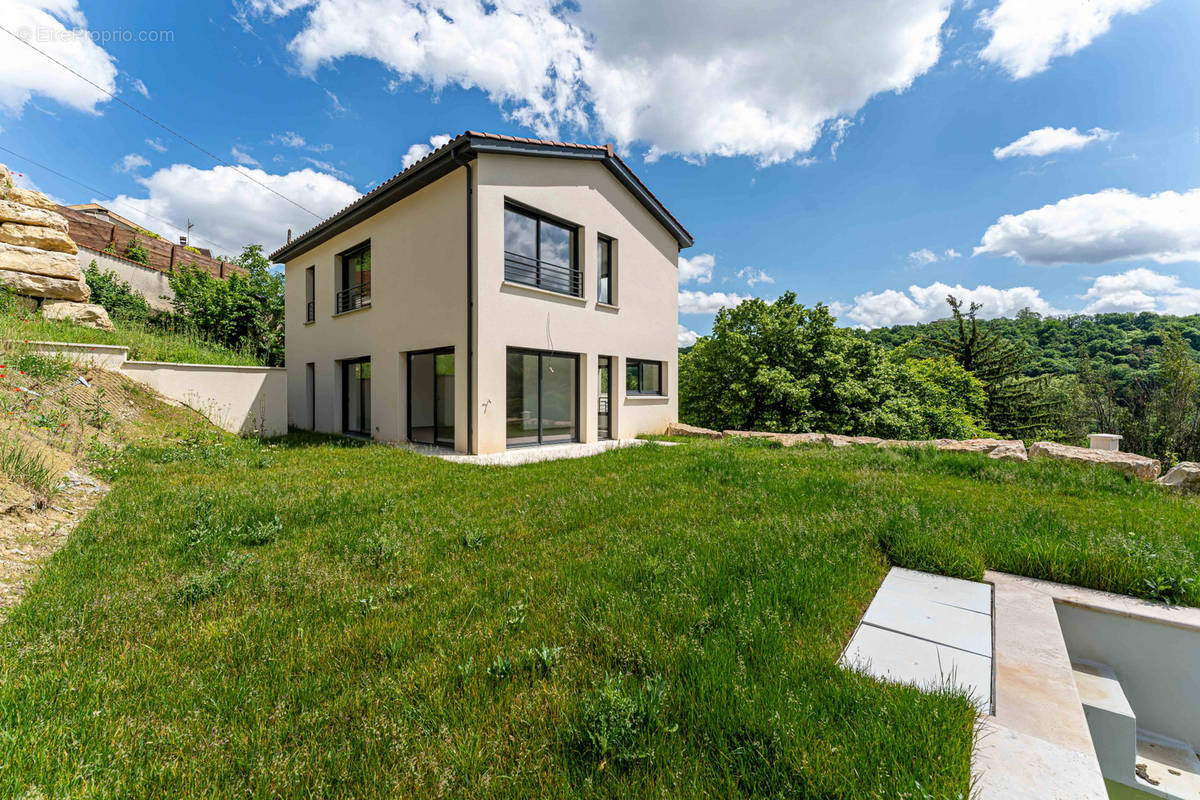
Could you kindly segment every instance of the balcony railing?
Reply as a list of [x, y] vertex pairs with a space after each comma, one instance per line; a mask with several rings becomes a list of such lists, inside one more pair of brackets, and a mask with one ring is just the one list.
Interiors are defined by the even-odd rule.
[[582, 271], [577, 268], [558, 265], [505, 250], [505, 279], [512, 282], [578, 297], [582, 296]]
[[315, 300], [309, 300], [306, 304], [306, 322], [311, 322], [315, 321]]
[[371, 296], [370, 291], [370, 282], [357, 284], [337, 292], [335, 300], [335, 313], [343, 313], [365, 307], [370, 305]]

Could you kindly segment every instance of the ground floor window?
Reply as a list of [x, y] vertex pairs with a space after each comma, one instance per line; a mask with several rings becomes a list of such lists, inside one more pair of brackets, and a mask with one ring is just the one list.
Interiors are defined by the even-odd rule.
[[413, 442], [453, 447], [455, 438], [455, 356], [452, 348], [442, 349], [409, 354], [408, 368], [408, 439]]
[[597, 435], [599, 439], [603, 440], [612, 438], [611, 419], [612, 394], [611, 381], [611, 357], [601, 355], [598, 359], [598, 372], [597, 376], [598, 396], [597, 429]]
[[578, 356], [510, 348], [507, 353], [506, 421], [508, 446], [578, 441]]
[[342, 406], [343, 432], [352, 435], [371, 436], [371, 364], [369, 356], [358, 359], [342, 361]]
[[627, 359], [626, 376], [626, 394], [653, 395], [665, 395], [665, 389], [663, 379], [663, 362], [634, 359]]

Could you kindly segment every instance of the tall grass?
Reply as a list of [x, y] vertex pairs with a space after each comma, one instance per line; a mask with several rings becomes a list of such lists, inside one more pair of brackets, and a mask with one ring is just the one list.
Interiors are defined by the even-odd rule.
[[57, 481], [55, 473], [45, 458], [35, 452], [17, 436], [4, 432], [0, 432], [0, 473], [27, 489], [41, 502], [48, 500], [54, 493]]

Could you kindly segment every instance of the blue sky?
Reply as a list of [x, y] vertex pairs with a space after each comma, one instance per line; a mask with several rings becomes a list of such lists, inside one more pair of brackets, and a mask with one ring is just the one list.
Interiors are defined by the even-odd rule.
[[795, 291], [804, 303], [829, 302], [845, 324], [872, 326], [937, 318], [948, 290], [983, 301], [985, 313], [1141, 310], [1200, 313], [1200, 6], [1191, 0], [852, 0], [739, 4], [634, 0], [562, 5], [544, 0], [431, 0], [421, 5], [385, 0], [271, 0], [148, 4], [54, 0], [0, 0], [0, 24], [205, 150], [197, 149], [0, 31], [0, 147], [0, 160], [58, 200], [100, 202], [173, 238], [190, 218], [195, 242], [231, 253], [248, 240], [278, 246], [288, 227], [301, 230], [397, 171], [439, 136], [474, 129], [585, 141], [614, 141], [633, 167], [696, 237], [681, 270], [681, 342], [708, 331], [716, 308], [741, 298]]

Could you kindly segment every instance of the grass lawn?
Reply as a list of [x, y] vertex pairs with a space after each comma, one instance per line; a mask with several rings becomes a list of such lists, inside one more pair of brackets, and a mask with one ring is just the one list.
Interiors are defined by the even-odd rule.
[[[133, 322], [115, 321], [116, 330], [111, 332], [80, 326], [70, 322], [47, 320], [38, 315], [14, 310], [9, 303], [9, 309], [0, 313], [0, 341], [47, 341], [92, 344], [123, 345], [129, 348], [128, 358], [132, 360], [234, 365], [260, 365], [261, 361], [251, 353], [232, 350], [213, 343], [192, 334], [167, 332]], [[0, 306], [5, 305], [0, 297]]]
[[1106, 472], [1053, 463], [1001, 464], [975, 455], [848, 448], [779, 449], [760, 442], [698, 442], [618, 451], [587, 459], [497, 469], [450, 464], [391, 448], [295, 436], [275, 445], [219, 440], [128, 452], [113, 491], [50, 563], [0, 630], [0, 797], [683, 797], [948, 798], [968, 795], [974, 715], [964, 697], [885, 685], [835, 667], [836, 659], [890, 563], [978, 578], [985, 567], [1197, 604], [1198, 504]]

